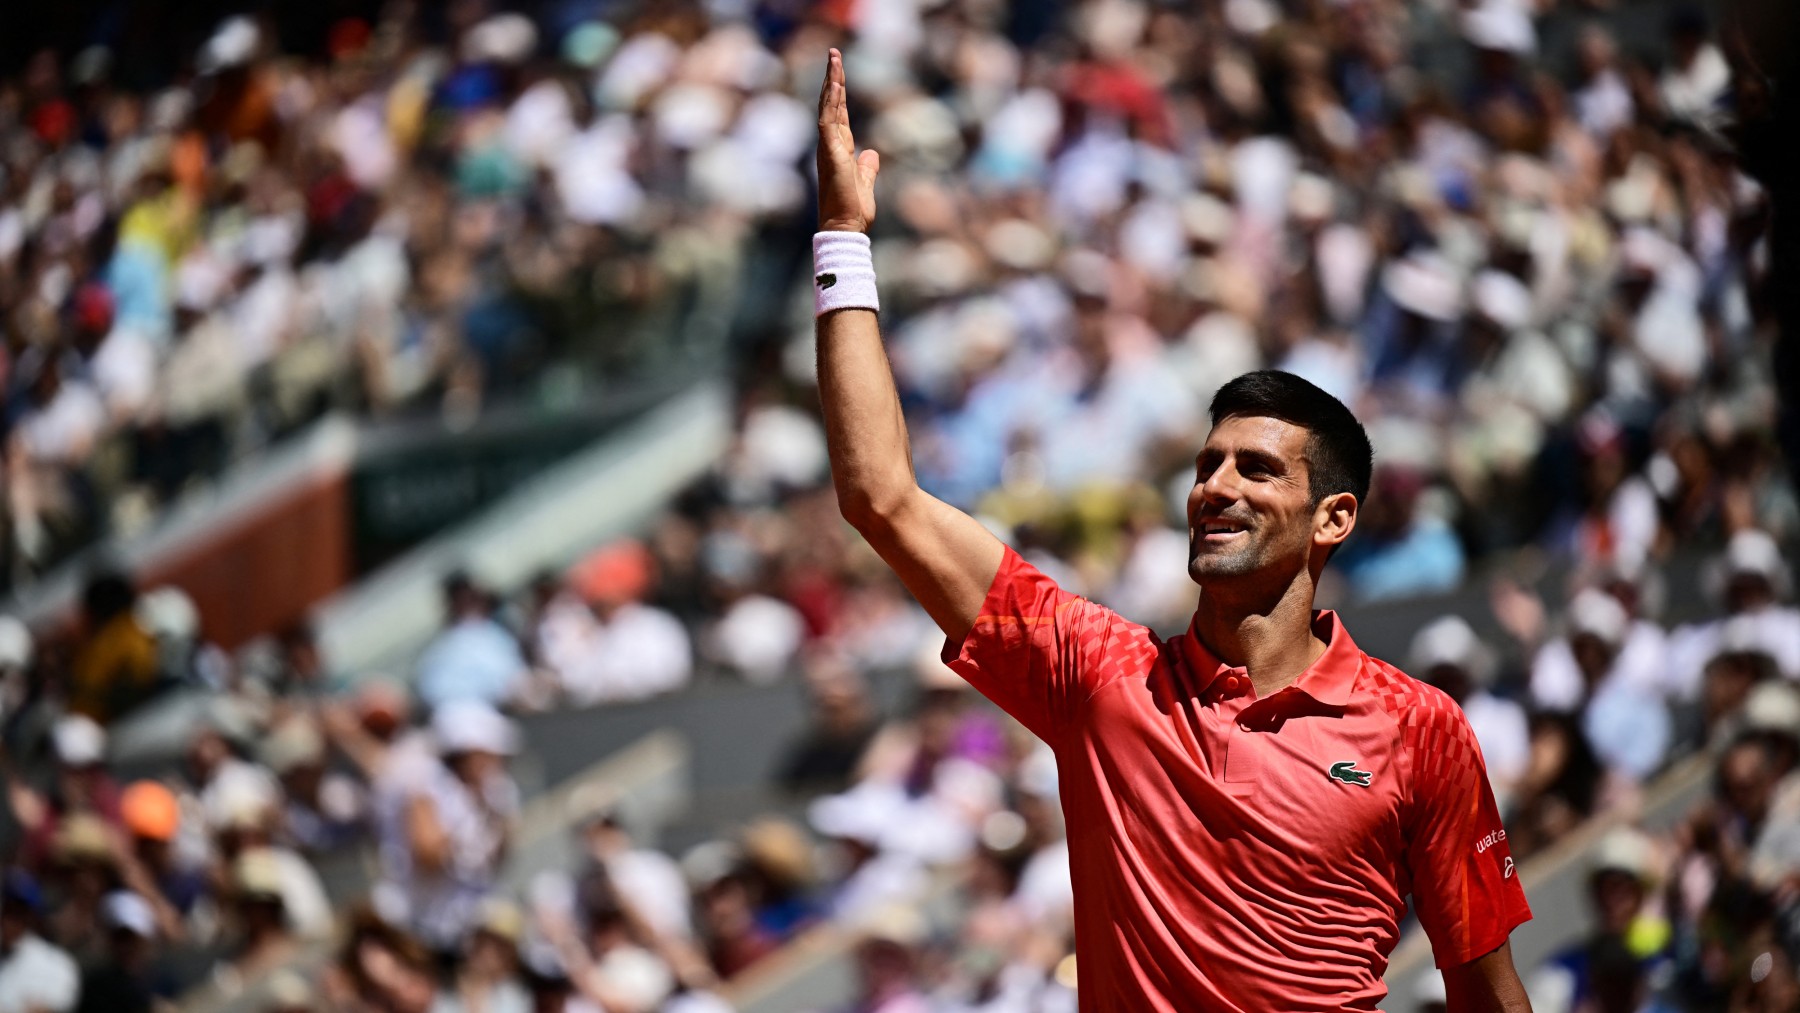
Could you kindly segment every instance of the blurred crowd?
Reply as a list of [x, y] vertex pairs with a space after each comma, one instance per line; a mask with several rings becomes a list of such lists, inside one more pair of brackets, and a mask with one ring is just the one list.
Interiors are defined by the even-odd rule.
[[464, 1], [441, 10], [394, 2], [373, 22], [351, 17], [332, 24], [322, 53], [284, 55], [270, 23], [246, 15], [226, 19], [164, 86], [133, 89], [110, 76], [120, 45], [166, 43], [151, 25], [148, 38], [101, 41], [70, 55], [46, 49], [0, 83], [0, 383], [5, 395], [0, 587], [29, 579], [102, 534], [138, 532], [181, 494], [334, 409], [377, 418], [417, 408], [464, 426], [497, 395], [564, 405], [717, 338], [735, 314], [740, 245], [763, 218], [794, 213], [806, 191], [796, 167], [811, 138], [805, 105], [779, 92], [748, 102], [789, 72], [746, 34], [725, 32], [689, 53], [704, 25], [690, 16], [649, 17], [634, 56], [612, 60], [621, 32], [598, 20], [547, 37], [529, 18]]
[[[1459, 700], [1474, 726], [1521, 862], [1598, 816], [1635, 821], [1654, 777], [1692, 755], [1714, 765], [1714, 797], [1659, 836], [1621, 828], [1599, 848], [1591, 879], [1595, 934], [1526, 975], [1539, 1011], [1788, 1011], [1800, 952], [1800, 621], [1791, 580], [1800, 509], [1774, 444], [1765, 195], [1731, 154], [1733, 108], [1744, 99], [1717, 28], [1697, 6], [1478, 0], [745, 3], [555, 6], [536, 17], [452, 3], [438, 36], [408, 4], [333, 28], [328, 53], [285, 57], [257, 20], [227, 20], [176, 86], [143, 93], [110, 85], [105, 52], [41, 58], [0, 87], [0, 324], [6, 336], [8, 568], [28, 576], [87, 535], [148, 517], [181, 488], [337, 404], [377, 413], [423, 403], [463, 420], [488, 398], [541, 382], [565, 356], [607, 367], [680, 324], [737, 334], [738, 428], [724, 459], [647, 528], [504, 596], [469, 572], [445, 579], [445, 622], [402, 685], [334, 669], [303, 626], [233, 657], [208, 645], [181, 592], [95, 579], [69, 642], [0, 621], [12, 836], [0, 916], [0, 1011], [146, 1008], [197, 982], [257, 981], [303, 952], [326, 951], [326, 973], [278, 980], [277, 1010], [708, 1011], [759, 961], [818, 925], [852, 934], [860, 1013], [1028, 1013], [1074, 1009], [1070, 889], [1053, 760], [944, 669], [930, 622], [837, 514], [814, 397], [805, 270], [812, 98], [827, 45], [845, 44], [857, 138], [884, 156], [875, 237], [886, 331], [924, 486], [976, 515], [1063, 585], [1168, 633], [1192, 611], [1182, 504], [1212, 389], [1240, 371], [1275, 366], [1307, 377], [1354, 407], [1376, 443], [1376, 489], [1321, 598], [1354, 608], [1481, 586], [1483, 606], [1423, 625], [1401, 663]], [[713, 674], [803, 687], [811, 717], [772, 775], [794, 804], [674, 857], [642, 845], [618, 813], [590, 813], [575, 829], [579, 863], [517, 885], [503, 877], [520, 811], [514, 714], [642, 700]], [[118, 785], [106, 762], [106, 727], [167, 684], [205, 686], [224, 701], [172, 774]], [[332, 857], [366, 845], [376, 857], [367, 900], [332, 895]], [[870, 676], [898, 668], [919, 676], [904, 714], [882, 714]]]

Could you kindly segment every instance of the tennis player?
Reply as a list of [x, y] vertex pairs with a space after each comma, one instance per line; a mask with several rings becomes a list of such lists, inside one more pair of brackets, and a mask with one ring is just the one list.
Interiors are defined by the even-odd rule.
[[947, 634], [946, 663], [1055, 749], [1072, 864], [1080, 1009], [1091, 1011], [1372, 1011], [1387, 993], [1382, 980], [1409, 899], [1430, 938], [1453, 1013], [1530, 1010], [1511, 958], [1509, 931], [1530, 917], [1475, 739], [1460, 709], [1444, 694], [1361, 652], [1335, 613], [1312, 609], [1317, 583], [1331, 553], [1353, 532], [1373, 462], [1364, 428], [1340, 402], [1301, 378], [1273, 371], [1241, 375], [1218, 390], [1188, 501], [1190, 575], [1200, 588], [1191, 628], [1170, 640], [1060, 588], [971, 518], [916, 485], [904, 420], [877, 324], [878, 303], [867, 231], [875, 215], [876, 152], [854, 150], [841, 55], [832, 49], [819, 112], [820, 231], [814, 238], [819, 383], [840, 508]]

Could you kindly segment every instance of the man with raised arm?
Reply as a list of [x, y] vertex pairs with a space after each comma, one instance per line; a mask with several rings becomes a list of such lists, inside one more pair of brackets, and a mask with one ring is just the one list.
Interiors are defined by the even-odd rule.
[[1386, 995], [1382, 979], [1409, 896], [1444, 972], [1451, 1013], [1530, 1010], [1510, 957], [1509, 931], [1530, 917], [1472, 731], [1449, 697], [1358, 650], [1336, 614], [1311, 608], [1318, 580], [1332, 551], [1351, 534], [1370, 479], [1372, 451], [1362, 426], [1340, 402], [1302, 379], [1280, 372], [1249, 373], [1220, 387], [1188, 500], [1190, 575], [1200, 589], [1191, 628], [1170, 640], [1062, 590], [968, 516], [927, 494], [915, 482], [901, 408], [877, 325], [875, 280], [867, 232], [875, 216], [876, 153], [854, 150], [841, 55], [833, 49], [819, 104], [820, 231], [814, 240], [819, 382], [835, 486], [843, 514], [874, 547], [948, 636], [945, 662], [1051, 746], [1057, 757], [1073, 874], [1080, 1009], [1090, 1011], [1371, 1011]]

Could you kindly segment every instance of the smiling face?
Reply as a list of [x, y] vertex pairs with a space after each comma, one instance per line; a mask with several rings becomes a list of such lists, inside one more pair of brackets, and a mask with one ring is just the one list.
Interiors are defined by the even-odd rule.
[[1355, 497], [1347, 493], [1330, 494], [1314, 502], [1305, 452], [1309, 437], [1307, 429], [1272, 417], [1229, 416], [1214, 426], [1196, 460], [1196, 482], [1187, 501], [1190, 541], [1189, 577], [1200, 583], [1257, 574], [1291, 577], [1308, 567], [1316, 550], [1340, 543], [1354, 525]]

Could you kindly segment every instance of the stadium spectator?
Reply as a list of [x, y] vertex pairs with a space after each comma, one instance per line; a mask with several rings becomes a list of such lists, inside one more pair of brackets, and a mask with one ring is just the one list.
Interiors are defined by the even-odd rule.
[[850, 785], [879, 727], [863, 678], [855, 669], [830, 659], [819, 659], [805, 666], [805, 684], [810, 706], [808, 727], [787, 747], [774, 778], [788, 792], [805, 796], [842, 791]]
[[429, 709], [461, 702], [477, 702], [498, 708], [523, 693], [529, 669], [516, 637], [493, 616], [494, 604], [488, 591], [478, 585], [468, 574], [458, 571], [444, 579], [445, 627], [418, 658], [417, 696]]
[[0, 1009], [8, 1013], [66, 1013], [76, 1007], [80, 982], [78, 966], [68, 954], [36, 934], [37, 922], [42, 913], [42, 897], [37, 884], [28, 874], [16, 869], [8, 869], [0, 889]]
[[1673, 929], [1651, 901], [1660, 878], [1655, 843], [1640, 831], [1621, 827], [1609, 832], [1599, 845], [1591, 863], [1588, 885], [1595, 926], [1588, 938], [1550, 958], [1530, 983], [1534, 1009], [1567, 1010], [1590, 1008], [1639, 1010], [1646, 996], [1634, 994], [1646, 984], [1643, 976], [1619, 982], [1615, 950], [1626, 954], [1626, 963], [1640, 965], [1644, 975], [1654, 976], [1657, 964], [1667, 964]]
[[529, 995], [519, 979], [517, 947], [525, 925], [523, 913], [509, 902], [494, 900], [486, 903], [472, 923], [454, 977], [432, 1002], [431, 1013], [530, 1013], [532, 1008]]
[[655, 562], [646, 546], [628, 539], [596, 550], [571, 569], [567, 589], [549, 599], [542, 609], [533, 637], [538, 658], [554, 673], [564, 697], [578, 706], [637, 699], [685, 686], [692, 673], [693, 649], [689, 633], [669, 612], [643, 601], [652, 586]]
[[1462, 547], [1443, 519], [1421, 511], [1420, 499], [1424, 483], [1420, 474], [1401, 467], [1385, 467], [1377, 472], [1369, 507], [1362, 516], [1358, 540], [1347, 545], [1336, 564], [1358, 598], [1367, 601], [1412, 597], [1449, 590], [1462, 581], [1466, 565]]
[[376, 817], [386, 890], [381, 895], [391, 914], [438, 953], [454, 953], [498, 875], [518, 808], [518, 787], [505, 770], [505, 761], [517, 748], [516, 731], [508, 720], [484, 704], [467, 701], [445, 705], [434, 712], [430, 729], [438, 755], [416, 754], [390, 764], [382, 775], [391, 779]]
[[278, 821], [283, 838], [304, 854], [323, 854], [333, 852], [359, 841], [366, 834], [367, 800], [363, 787], [345, 773], [328, 769], [327, 741], [310, 717], [298, 714], [269, 729], [261, 749], [263, 765], [280, 780], [283, 804]]
[[1539, 656], [1557, 649], [1568, 651], [1580, 680], [1572, 700], [1551, 687], [1556, 667], [1534, 665], [1531, 690], [1538, 706], [1581, 713], [1583, 732], [1599, 761], [1639, 782], [1662, 767], [1674, 733], [1667, 709], [1654, 690], [1660, 681], [1654, 673], [1645, 675], [1623, 669], [1620, 662], [1631, 660], [1623, 653], [1631, 628], [1631, 617], [1614, 597], [1591, 587], [1576, 594], [1569, 604], [1567, 640], [1554, 642]]
[[593, 888], [612, 892], [643, 922], [647, 930], [666, 940], [681, 941], [693, 938], [692, 899], [679, 865], [665, 853], [636, 845], [627, 829], [615, 813], [602, 813], [588, 820], [580, 830], [585, 860], [590, 864], [589, 873], [601, 880]]
[[129, 891], [121, 890], [106, 894], [101, 928], [106, 935], [107, 953], [103, 960], [84, 972], [80, 985], [80, 999], [75, 1008], [79, 1013], [148, 1013], [159, 1000], [166, 999], [166, 984], [158, 980], [154, 968], [155, 944], [158, 935], [154, 911], [143, 897]]
[[51, 745], [55, 763], [52, 778], [46, 790], [41, 791], [9, 769], [7, 773], [8, 800], [13, 815], [25, 837], [20, 843], [20, 856], [28, 867], [41, 869], [66, 818], [78, 815], [95, 815], [114, 821], [119, 815], [119, 789], [104, 766], [107, 734], [96, 722], [80, 714], [71, 714], [59, 720], [51, 730]]
[[1766, 532], [1749, 528], [1733, 535], [1716, 565], [1726, 614], [1710, 621], [1688, 625], [1675, 631], [1672, 640], [1673, 664], [1686, 671], [1702, 672], [1710, 659], [1720, 654], [1722, 638], [1735, 619], [1746, 620], [1735, 624], [1740, 637], [1753, 637], [1760, 649], [1775, 661], [1782, 675], [1790, 679], [1800, 678], [1800, 609], [1784, 603], [1790, 582], [1789, 570], [1778, 545]]
[[1415, 635], [1409, 655], [1409, 672], [1443, 691], [1463, 709], [1480, 746], [1501, 812], [1507, 813], [1514, 793], [1528, 769], [1531, 748], [1526, 713], [1517, 703], [1496, 696], [1489, 691], [1495, 677], [1496, 659], [1467, 622], [1456, 616], [1445, 616], [1425, 626]]
[[68, 709], [104, 724], [138, 704], [151, 693], [161, 672], [156, 644], [149, 631], [145, 629], [134, 609], [139, 594], [129, 578], [119, 573], [102, 573], [89, 580], [81, 599], [86, 634], [72, 661], [69, 676]]
[[858, 978], [858, 996], [842, 1013], [925, 1013], [932, 1008], [919, 986], [918, 967], [918, 948], [923, 941], [927, 926], [916, 912], [903, 906], [880, 908], [861, 920], [860, 937], [856, 950], [856, 966]]
[[141, 895], [157, 909], [165, 932], [169, 924], [192, 915], [209, 890], [207, 873], [201, 861], [188, 852], [196, 833], [188, 827], [185, 842], [180, 837], [183, 830], [181, 803], [168, 787], [156, 781], [137, 781], [126, 787], [121, 797], [121, 819], [131, 859], [143, 868], [147, 884]]

